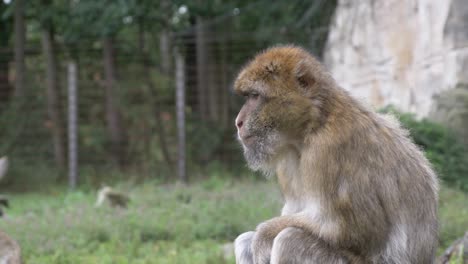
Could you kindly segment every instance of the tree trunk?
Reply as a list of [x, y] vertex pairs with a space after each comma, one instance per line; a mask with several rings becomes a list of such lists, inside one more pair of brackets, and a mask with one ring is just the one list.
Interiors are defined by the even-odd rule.
[[223, 40], [220, 44], [220, 68], [219, 66], [220, 72], [219, 74], [220, 78], [220, 87], [219, 91], [221, 95], [220, 96], [220, 105], [219, 103], [220, 111], [220, 123], [223, 129], [232, 124], [229, 121], [229, 94], [228, 74], [227, 51], [226, 40]]
[[170, 34], [168, 30], [167, 29], [163, 29], [160, 34], [159, 36], [160, 44], [161, 66], [162, 72], [167, 75], [169, 75], [171, 71], [171, 60], [170, 39]]
[[184, 60], [181, 54], [176, 50], [175, 60], [176, 58], [176, 103], [177, 125], [178, 152], [177, 164], [177, 168], [179, 181], [183, 183], [187, 183], [188, 179], [186, 171], [186, 148], [185, 111], [185, 69]]
[[207, 57], [206, 46], [205, 31], [203, 23], [203, 19], [200, 17], [196, 17], [196, 53], [197, 75], [197, 81], [198, 109], [201, 119], [205, 121], [209, 119], [208, 104], [207, 74]]
[[46, 61], [47, 91], [47, 108], [51, 126], [50, 127], [54, 150], [55, 161], [58, 167], [62, 169], [65, 168], [66, 157], [65, 142], [65, 135], [62, 109], [60, 101], [61, 100], [60, 91], [58, 87], [57, 74], [57, 70], [53, 34], [50, 27], [42, 29], [42, 44], [44, 56]]
[[0, 113], [2, 113], [2, 111], [6, 105], [6, 104], [9, 100], [11, 94], [12, 88], [9, 81], [8, 75], [9, 69], [8, 65], [10, 60], [10, 53], [6, 52], [6, 50], [0, 47]]
[[118, 108], [118, 92], [116, 89], [116, 79], [114, 55], [113, 39], [107, 36], [102, 38], [105, 79], [105, 106], [107, 127], [111, 144], [111, 150], [114, 161], [121, 166], [124, 165], [125, 159], [125, 149], [124, 134], [121, 119], [121, 114]]
[[200, 16], [196, 18], [196, 39], [197, 61], [197, 80], [199, 109], [201, 114], [202, 120], [206, 121], [219, 122], [222, 114], [221, 112], [220, 97], [221, 95], [219, 90], [221, 86], [217, 83], [218, 73], [221, 71], [216, 63], [216, 49], [217, 45], [216, 41], [209, 37], [210, 32]]
[[139, 45], [144, 68], [145, 80], [148, 86], [152, 96], [152, 99], [154, 99], [154, 113], [156, 121], [156, 128], [162, 153], [165, 160], [171, 170], [173, 169], [173, 163], [169, 153], [167, 142], [167, 138], [162, 118], [161, 117], [161, 107], [160, 105], [161, 101], [158, 94], [157, 89], [154, 85], [151, 78], [151, 73], [149, 56], [146, 50], [145, 41], [144, 31], [142, 25], [140, 25], [139, 36]]
[[77, 64], [74, 60], [70, 60], [67, 65], [68, 79], [68, 90], [68, 147], [68, 173], [69, 185], [70, 189], [74, 189], [78, 181], [78, 152], [79, 154], [78, 145], [78, 87], [77, 80], [78, 82]]
[[220, 79], [219, 73], [220, 75], [221, 70], [217, 64], [216, 55], [217, 44], [215, 40], [211, 40], [211, 43], [205, 43], [206, 45], [205, 50], [206, 48], [206, 64], [205, 68], [207, 68], [206, 84], [208, 96], [208, 113], [210, 121], [214, 122], [219, 123], [221, 114], [220, 111], [220, 91], [221, 87], [219, 84]]
[[161, 67], [163, 74], [168, 75], [171, 73], [171, 61], [172, 59], [171, 54], [170, 31], [170, 23], [171, 5], [170, 1], [166, 0], [160, 0], [160, 6], [162, 17], [163, 22], [162, 29], [159, 35], [159, 44], [161, 60]]
[[14, 23], [15, 37], [14, 41], [15, 49], [15, 86], [14, 97], [23, 97], [25, 94], [25, 33], [24, 10], [24, 4], [23, 0], [14, 0]]
[[[4, 19], [0, 25], [0, 114], [9, 100], [9, 99], [13, 90], [9, 80], [9, 64], [12, 57], [12, 52], [9, 48], [9, 40], [13, 27], [11, 22], [14, 20], [10, 19]], [[0, 13], [3, 14], [7, 8], [7, 5], [2, 1], [0, 1]]]

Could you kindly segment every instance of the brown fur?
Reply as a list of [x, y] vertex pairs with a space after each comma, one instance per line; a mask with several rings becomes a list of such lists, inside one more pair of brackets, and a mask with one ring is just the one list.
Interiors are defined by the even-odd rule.
[[4, 233], [0, 231], [0, 263], [11, 264], [21, 264], [21, 251], [19, 245], [12, 239], [7, 235]]
[[280, 263], [432, 263], [437, 245], [437, 178], [421, 151], [408, 139], [408, 135], [393, 118], [374, 113], [363, 106], [339, 87], [317, 60], [301, 48], [290, 46], [272, 48], [256, 56], [240, 73], [235, 83], [235, 91], [248, 97], [236, 120], [239, 138], [243, 146], [247, 162], [253, 169], [276, 174], [285, 200], [282, 215], [260, 224], [255, 231], [236, 240], [236, 257], [238, 263]]

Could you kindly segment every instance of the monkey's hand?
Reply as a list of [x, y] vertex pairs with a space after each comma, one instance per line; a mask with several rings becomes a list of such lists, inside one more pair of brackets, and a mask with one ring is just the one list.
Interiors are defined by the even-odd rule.
[[257, 264], [270, 264], [271, 251], [273, 243], [275, 236], [282, 230], [276, 230], [274, 222], [274, 219], [273, 219], [260, 224], [257, 228], [252, 240], [251, 249], [253, 255], [254, 263]]
[[275, 237], [284, 229], [290, 227], [294, 227], [309, 231], [312, 233], [318, 228], [317, 224], [305, 213], [297, 213], [299, 214], [281, 216], [273, 218], [260, 224], [257, 228], [252, 240], [252, 251], [254, 262], [256, 264], [270, 264], [270, 259], [271, 251]]

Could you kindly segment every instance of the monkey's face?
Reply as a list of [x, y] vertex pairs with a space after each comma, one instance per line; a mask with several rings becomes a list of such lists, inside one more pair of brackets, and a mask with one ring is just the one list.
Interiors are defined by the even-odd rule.
[[270, 100], [256, 91], [252, 91], [244, 94], [245, 100], [246, 100], [235, 121], [237, 129], [237, 136], [243, 147], [244, 151], [244, 155], [250, 168], [254, 170], [263, 170], [268, 162], [274, 155], [278, 148], [278, 143], [280, 142], [281, 134], [276, 127], [273, 120], [267, 116], [265, 110]]
[[[288, 54], [289, 48], [276, 48], [259, 55], [241, 71], [235, 83], [235, 91], [245, 97], [245, 101], [235, 121], [238, 138], [244, 148], [244, 155], [250, 168], [254, 170], [270, 171], [272, 163], [277, 155], [285, 148], [291, 146], [300, 146], [305, 133], [318, 126], [320, 122], [320, 112], [321, 102], [313, 98], [314, 90], [309, 87], [312, 81], [301, 67], [303, 59], [297, 53], [302, 51], [292, 49], [296, 54]], [[312, 59], [309, 55], [308, 59]]]

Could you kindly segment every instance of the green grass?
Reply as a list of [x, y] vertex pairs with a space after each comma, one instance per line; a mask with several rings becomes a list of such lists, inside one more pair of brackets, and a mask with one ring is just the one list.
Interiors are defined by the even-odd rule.
[[0, 221], [0, 228], [19, 241], [26, 263], [218, 263], [234, 263], [233, 259], [224, 259], [222, 252], [222, 245], [231, 241], [240, 233], [254, 228], [259, 221], [269, 218], [279, 213], [280, 207], [279, 195], [273, 183], [256, 183], [244, 180], [238, 182], [223, 180], [215, 177], [186, 187], [179, 185], [162, 185], [154, 182], [136, 186], [120, 185], [118, 189], [127, 191], [133, 200], [126, 211], [107, 207], [94, 208], [96, 193], [77, 191], [71, 193], [61, 189], [54, 189], [40, 193], [10, 195], [12, 205], [7, 217]]
[[[164, 185], [153, 182], [138, 185], [122, 184], [116, 187], [131, 194], [132, 202], [127, 210], [118, 210], [107, 207], [95, 208], [94, 204], [96, 196], [96, 192], [84, 191], [69, 192], [61, 188], [50, 189], [39, 193], [11, 194], [11, 209], [7, 211], [8, 216], [0, 220], [0, 228], [18, 240], [22, 248], [24, 260], [28, 263], [58, 263], [62, 264], [71, 263], [234, 263], [233, 258], [227, 259], [222, 254], [223, 244], [233, 241], [237, 235], [245, 231], [254, 229], [258, 223], [280, 213], [281, 204], [280, 195], [274, 182], [247, 180], [224, 180], [217, 176], [207, 180], [194, 183], [187, 187], [181, 185], [169, 184]], [[441, 246], [446, 247], [450, 242], [459, 237], [468, 229], [468, 213], [467, 196], [461, 192], [442, 187], [440, 212], [441, 226]]]
[[439, 210], [440, 232], [440, 247], [444, 249], [457, 239], [463, 236], [468, 230], [468, 196], [467, 194], [454, 189], [446, 188], [442, 188], [440, 194]]

